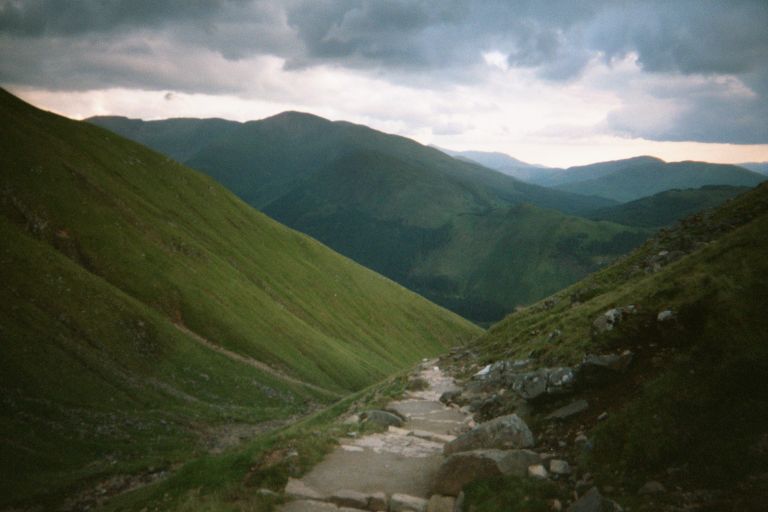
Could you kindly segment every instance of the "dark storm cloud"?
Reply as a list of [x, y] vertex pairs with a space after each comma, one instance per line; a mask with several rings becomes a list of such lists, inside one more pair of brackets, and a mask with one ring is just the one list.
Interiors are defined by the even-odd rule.
[[328, 64], [374, 72], [389, 80], [409, 79], [435, 83], [482, 80], [482, 52], [495, 51], [505, 55], [508, 66], [532, 71], [538, 78], [552, 82], [578, 80], [591, 61], [611, 63], [633, 53], [644, 73], [660, 75], [734, 75], [752, 90], [753, 95], [717, 95], [713, 91], [683, 98], [686, 106], [673, 129], [656, 130], [640, 127], [619, 110], [608, 121], [608, 125], [623, 133], [659, 139], [724, 140], [735, 142], [768, 142], [764, 123], [768, 91], [768, 3], [764, 0], [626, 0], [621, 2], [606, 0], [489, 0], [481, 2], [466, 0], [84, 0], [72, 2], [50, 0], [0, 0], [0, 80], [10, 84], [67, 89], [83, 89], [117, 85], [199, 92], [246, 91], [248, 84], [239, 82], [204, 62], [194, 66], [195, 55], [218, 54], [231, 61], [267, 54], [284, 58], [288, 69]]

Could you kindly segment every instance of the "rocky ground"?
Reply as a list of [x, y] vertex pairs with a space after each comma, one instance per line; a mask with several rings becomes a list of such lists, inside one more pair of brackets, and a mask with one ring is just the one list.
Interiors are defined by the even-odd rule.
[[[533, 360], [502, 360], [478, 369], [468, 350], [458, 350], [440, 361], [424, 362], [410, 378], [410, 391], [381, 410], [371, 410], [346, 418], [347, 423], [359, 426], [361, 434], [342, 439], [336, 449], [301, 479], [290, 479], [284, 493], [289, 501], [278, 510], [285, 512], [349, 510], [433, 512], [475, 510], [462, 491], [474, 482], [500, 477], [512, 477], [527, 481], [546, 482], [559, 498], [546, 498], [534, 510], [597, 512], [628, 510], [705, 510], [715, 497], [704, 492], [684, 492], [672, 481], [648, 481], [637, 489], [616, 488], [596, 481], [583, 465], [584, 455], [591, 449], [590, 430], [608, 416], [613, 405], [611, 396], [632, 393], [634, 369], [645, 364], [645, 357], [628, 350], [619, 353], [585, 354], [581, 364], [570, 367], [541, 367]], [[459, 385], [440, 368], [453, 370], [475, 368]], [[624, 508], [610, 496], [635, 496]], [[606, 322], [622, 312], [606, 311]]]

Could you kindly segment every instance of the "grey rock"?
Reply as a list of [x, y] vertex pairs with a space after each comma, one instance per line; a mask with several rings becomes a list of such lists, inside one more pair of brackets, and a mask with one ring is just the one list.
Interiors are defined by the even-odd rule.
[[541, 464], [535, 464], [528, 467], [528, 476], [532, 478], [543, 479], [547, 479], [549, 475], [545, 467]]
[[645, 495], [649, 495], [665, 493], [666, 489], [663, 484], [657, 481], [648, 481], [639, 489], [638, 494]]
[[660, 312], [659, 312], [657, 316], [657, 321], [662, 322], [673, 320], [676, 318], [676, 313], [671, 310], [664, 310]]
[[462, 390], [450, 390], [446, 391], [440, 396], [439, 401], [447, 405], [458, 402], [459, 398], [462, 394]]
[[621, 512], [622, 508], [615, 502], [602, 496], [596, 487], [593, 487], [583, 496], [569, 506], [566, 512]]
[[457, 496], [466, 484], [478, 480], [503, 475], [511, 475], [521, 477], [527, 475], [527, 468], [540, 460], [538, 454], [529, 450], [491, 450], [476, 450], [457, 453], [449, 456], [439, 469], [432, 492], [439, 495]]
[[341, 507], [346, 507], [362, 509], [367, 509], [369, 499], [368, 495], [352, 490], [348, 490], [339, 490], [335, 492], [329, 497], [329, 501]]
[[522, 398], [531, 402], [552, 396], [564, 395], [573, 392], [576, 382], [576, 373], [571, 367], [559, 367], [555, 368], [543, 368], [530, 372], [508, 372], [505, 376], [505, 383]]
[[387, 496], [384, 492], [376, 492], [369, 495], [369, 498], [367, 510], [378, 512], [387, 511], [388, 507], [388, 503]]
[[628, 305], [621, 307], [613, 308], [606, 311], [597, 317], [593, 322], [593, 330], [598, 334], [613, 330], [622, 320], [627, 314], [633, 314], [637, 312], [635, 305]]
[[403, 425], [403, 420], [398, 416], [387, 411], [379, 410], [370, 410], [365, 412], [361, 415], [361, 419], [365, 422], [374, 424], [381, 427], [387, 427], [391, 426], [400, 427]]
[[448, 455], [458, 452], [479, 449], [497, 448], [501, 449], [533, 447], [535, 443], [533, 434], [523, 420], [515, 414], [502, 416], [481, 424], [461, 435], [456, 439], [445, 445], [444, 453]]
[[408, 511], [413, 512], [426, 512], [427, 504], [427, 500], [422, 498], [398, 493], [394, 493], [390, 499], [390, 512], [404, 512]]
[[559, 475], [567, 475], [571, 473], [571, 469], [569, 464], [567, 461], [556, 459], [552, 459], [549, 464], [549, 469], [551, 473]]
[[589, 406], [587, 400], [577, 400], [550, 413], [546, 418], [549, 420], [564, 420], [576, 415], [588, 409]]

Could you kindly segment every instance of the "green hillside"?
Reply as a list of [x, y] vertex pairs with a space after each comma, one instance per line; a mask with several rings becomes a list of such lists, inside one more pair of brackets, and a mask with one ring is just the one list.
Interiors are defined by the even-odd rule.
[[[205, 146], [187, 163], [208, 173], [246, 200], [281, 222], [313, 236], [338, 251], [476, 322], [494, 322], [518, 305], [534, 301], [577, 280], [639, 244], [646, 236], [645, 230], [570, 218], [567, 214], [611, 205], [615, 202], [530, 185], [472, 163], [461, 161], [405, 138], [385, 134], [366, 127], [343, 122], [333, 122], [306, 114], [289, 112], [260, 121], [250, 122]], [[101, 125], [101, 117], [90, 120]]]
[[100, 128], [39, 111], [2, 91], [0, 230], [4, 242], [0, 255], [0, 331], [3, 342], [0, 363], [0, 507], [42, 502], [51, 509], [61, 498], [113, 475], [160, 473], [195, 455], [226, 446], [238, 432], [254, 432], [275, 427], [293, 417], [381, 379], [451, 345], [465, 342], [480, 333], [477, 327], [250, 208], [210, 178]]
[[[768, 415], [768, 361], [767, 320], [764, 314], [768, 279], [768, 184], [763, 184], [714, 210], [686, 218], [674, 229], [664, 230], [626, 258], [533, 306], [508, 316], [489, 330], [470, 350], [479, 357], [470, 369], [501, 359], [533, 358], [539, 366], [577, 365], [585, 354], [619, 353], [630, 349], [634, 355], [629, 371], [607, 385], [579, 388], [575, 396], [533, 408], [531, 422], [544, 428], [546, 413], [576, 398], [587, 399], [590, 408], [584, 414], [547, 428], [541, 444], [566, 440], [565, 456], [579, 464], [581, 472], [592, 472], [600, 489], [611, 488], [610, 495], [633, 510], [669, 510], [691, 500], [707, 503], [701, 510], [743, 511], [762, 510], [768, 497], [761, 473], [766, 466], [765, 426]], [[632, 304], [635, 312], [625, 313], [611, 331], [596, 329], [593, 322], [611, 308], [625, 308]], [[651, 498], [637, 495], [637, 488], [650, 479], [664, 483], [667, 493]], [[579, 431], [588, 437], [589, 445], [570, 444]], [[665, 310], [671, 312], [660, 320], [658, 315]]]
[[588, 193], [622, 202], [631, 201], [667, 190], [697, 188], [709, 185], [726, 185], [744, 187], [753, 187], [767, 178], [738, 166], [689, 161], [669, 163], [646, 157], [641, 158], [569, 169], [563, 172], [566, 181], [550, 184], [558, 190], [583, 194]]
[[596, 220], [605, 220], [627, 225], [652, 228], [666, 226], [682, 218], [709, 208], [713, 208], [738, 195], [749, 189], [742, 187], [710, 185], [695, 189], [673, 189], [615, 206], [600, 209], [587, 213], [587, 217]]

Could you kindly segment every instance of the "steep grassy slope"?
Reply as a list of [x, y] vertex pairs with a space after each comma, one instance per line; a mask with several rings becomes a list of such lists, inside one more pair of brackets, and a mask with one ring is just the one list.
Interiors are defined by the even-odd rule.
[[56, 499], [86, 483], [116, 473], [131, 473], [147, 467], [166, 468], [209, 447], [227, 443], [233, 423], [249, 432], [275, 425], [265, 420], [284, 420], [349, 391], [359, 389], [444, 348], [475, 336], [480, 331], [464, 320], [251, 209], [211, 179], [99, 128], [39, 111], [4, 92], [0, 93], [2, 174], [0, 184], [0, 234], [4, 241], [0, 257], [0, 330], [3, 339], [0, 363], [0, 472], [0, 506], [32, 499]]
[[[579, 431], [586, 432], [591, 441], [587, 448], [572, 447], [570, 457], [596, 476], [599, 486], [612, 485], [615, 497], [634, 510], [672, 510], [682, 502], [705, 501], [705, 510], [763, 510], [767, 496], [762, 472], [768, 462], [768, 453], [765, 449], [765, 423], [768, 418], [768, 345], [765, 334], [768, 324], [764, 311], [768, 278], [768, 184], [764, 184], [715, 210], [685, 219], [676, 229], [664, 231], [620, 262], [531, 307], [511, 315], [488, 331], [471, 350], [479, 355], [479, 364], [505, 358], [535, 357], [542, 365], [577, 364], [585, 353], [618, 352], [629, 348], [636, 355], [632, 367], [619, 381], [584, 393], [590, 404], [588, 412], [555, 428], [566, 442]], [[637, 313], [625, 314], [613, 330], [601, 332], [593, 327], [593, 321], [609, 308], [634, 305]], [[637, 496], [636, 491], [648, 479], [662, 481], [671, 493], [650, 500]], [[667, 309], [673, 312], [673, 319], [659, 322], [656, 314]], [[598, 422], [598, 414], [607, 410], [607, 421]], [[699, 499], [690, 491], [706, 489]], [[547, 334], [560, 331], [554, 338]]]
[[[309, 234], [342, 253], [478, 323], [495, 321], [519, 304], [533, 301], [570, 283], [641, 242], [646, 234], [642, 230], [588, 221], [575, 221], [559, 212], [575, 212], [606, 205], [610, 201], [569, 194], [530, 185], [472, 163], [460, 161], [410, 140], [344, 122], [332, 122], [310, 115], [291, 112], [247, 124], [202, 148], [188, 163], [207, 172], [249, 202], [285, 224]], [[568, 241], [576, 237], [581, 241], [572, 253]], [[525, 215], [516, 214], [524, 203], [532, 204]], [[557, 226], [575, 227], [570, 234]], [[512, 247], [510, 240], [527, 246]]]
[[569, 169], [563, 172], [561, 181], [550, 184], [559, 190], [583, 194], [588, 193], [622, 202], [630, 201], [672, 189], [698, 188], [709, 185], [725, 185], [745, 187], [753, 187], [767, 178], [737, 166], [688, 161], [684, 162], [667, 163], [646, 157], [641, 158]]
[[600, 209], [587, 213], [587, 217], [596, 220], [606, 220], [626, 225], [645, 227], [659, 227], [671, 224], [680, 219], [706, 209], [713, 208], [738, 195], [745, 192], [748, 188], [740, 187], [710, 185], [696, 189], [676, 189], [670, 190], [615, 206]]

